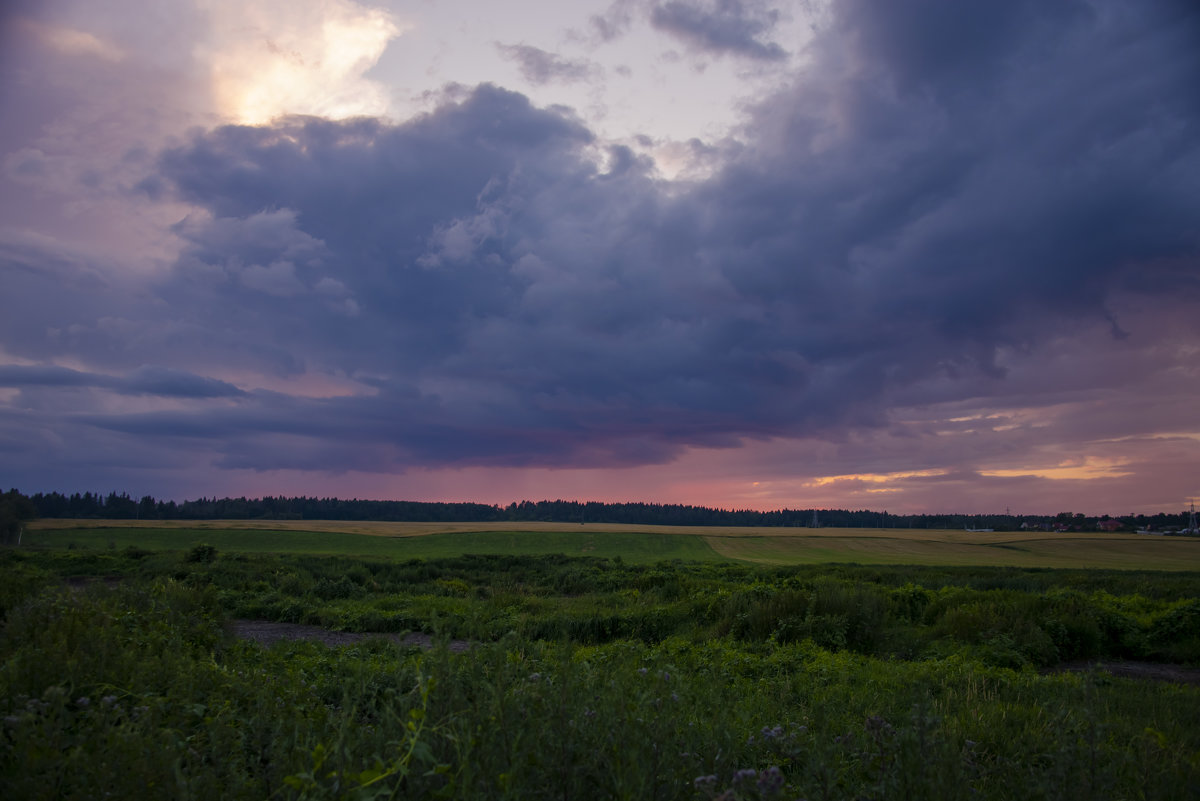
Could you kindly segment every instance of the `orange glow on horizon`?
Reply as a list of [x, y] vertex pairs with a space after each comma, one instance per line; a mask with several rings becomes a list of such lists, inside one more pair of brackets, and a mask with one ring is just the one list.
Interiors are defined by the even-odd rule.
[[1056, 466], [1040, 468], [1029, 467], [1005, 469], [980, 470], [979, 475], [989, 477], [1031, 477], [1055, 480], [1087, 480], [1117, 478], [1132, 475], [1131, 471], [1124, 469], [1127, 465], [1123, 461], [1094, 458], [1088, 457], [1078, 463], [1062, 462]]
[[801, 486], [808, 487], [823, 487], [841, 483], [856, 482], [883, 484], [910, 478], [936, 477], [946, 475], [945, 470], [921, 470], [919, 471], [901, 471], [886, 473], [845, 474], [841, 475], [817, 477], [804, 482]]

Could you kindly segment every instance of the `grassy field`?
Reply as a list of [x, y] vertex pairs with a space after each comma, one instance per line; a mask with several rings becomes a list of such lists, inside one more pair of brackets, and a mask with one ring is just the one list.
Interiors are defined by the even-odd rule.
[[1200, 570], [1200, 540], [1113, 534], [1039, 534], [940, 532], [912, 532], [905, 530], [828, 530], [822, 535], [715, 537], [706, 538], [717, 552], [732, 559], [778, 565], [848, 562], [864, 564], [895, 564], [1177, 570]]
[[23, 542], [31, 545], [99, 548], [136, 546], [156, 550], [182, 550], [204, 541], [223, 551], [315, 553], [412, 558], [440, 558], [468, 553], [530, 555], [560, 553], [575, 556], [617, 557], [640, 564], [672, 559], [703, 561], [730, 560], [775, 565], [835, 563], [1139, 569], [1162, 570], [1200, 570], [1200, 539], [1124, 534], [1076, 533], [970, 532], [953, 530], [744, 528], [542, 523], [409, 523], [345, 521], [116, 521], [40, 520], [30, 525]]
[[81, 528], [40, 528], [27, 532], [23, 541], [31, 546], [121, 549], [132, 546], [152, 550], [185, 550], [203, 541], [223, 552], [321, 554], [352, 556], [387, 556], [405, 559], [434, 559], [468, 554], [537, 555], [562, 554], [570, 556], [619, 557], [631, 563], [652, 563], [664, 560], [721, 561], [728, 559], [715, 551], [703, 537], [649, 533], [610, 531], [455, 531], [415, 535], [374, 536], [358, 533], [210, 526], [202, 528], [188, 527], [90, 527]]
[[[989, 801], [1193, 801], [1200, 797], [1200, 570], [1195, 570], [1200, 542], [1180, 538], [860, 529], [735, 529], [614, 526], [339, 523], [38, 521], [17, 548], [0, 548], [0, 782], [13, 799], [190, 798], [366, 801], [377, 798], [670, 801], [937, 798]], [[285, 638], [270, 645], [237, 638], [245, 622]]]
[[[816, 531], [813, 536], [692, 536], [634, 531], [444, 532], [426, 536], [384, 537], [350, 533], [176, 526], [57, 529], [43, 525], [29, 535], [46, 547], [0, 548], [0, 785], [12, 799], [183, 798], [368, 801], [372, 799], [551, 799], [645, 801], [938, 798], [990, 801], [1194, 801], [1200, 797], [1200, 689], [1190, 666], [1200, 667], [1200, 572], [1028, 569], [1004, 567], [749, 564], [706, 550], [710, 539], [756, 559], [947, 559], [993, 553], [1050, 558], [1036, 538], [986, 534], [982, 546], [963, 533]], [[235, 620], [298, 636], [296, 628], [377, 635], [338, 645], [287, 639], [265, 646], [235, 637]], [[1063, 545], [1101, 555], [1129, 538], [1063, 538]], [[623, 554], [622, 561], [519, 554], [536, 550]], [[402, 560], [393, 555], [487, 549], [500, 554]], [[1080, 663], [1115, 660], [1133, 672], [1077, 671]], [[694, 560], [646, 564], [667, 552]], [[220, 550], [180, 548], [202, 538]], [[382, 556], [346, 555], [373, 546]]]

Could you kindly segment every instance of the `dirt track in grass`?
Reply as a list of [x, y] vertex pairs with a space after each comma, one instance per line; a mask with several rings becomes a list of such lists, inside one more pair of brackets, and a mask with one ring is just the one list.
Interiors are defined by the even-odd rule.
[[1045, 672], [1050, 673], [1079, 672], [1089, 672], [1093, 670], [1104, 672], [1117, 677], [1176, 683], [1200, 686], [1200, 668], [1191, 668], [1177, 665], [1130, 661], [1115, 661], [1111, 662], [1093, 661], [1076, 661], [1063, 663]]
[[[231, 623], [232, 633], [239, 638], [251, 640], [265, 646], [282, 641], [302, 640], [317, 641], [331, 647], [353, 645], [370, 638], [390, 639], [403, 645], [429, 648], [433, 646], [433, 640], [429, 635], [421, 633], [397, 634], [371, 634], [334, 631], [311, 625], [249, 620], [236, 620]], [[1048, 674], [1063, 673], [1086, 673], [1094, 670], [1117, 677], [1184, 684], [1200, 686], [1200, 668], [1192, 668], [1176, 665], [1127, 661], [1106, 662], [1096, 661], [1076, 661], [1063, 663], [1044, 672]], [[459, 654], [470, 649], [470, 643], [463, 640], [451, 640], [448, 649]]]
[[[320, 642], [328, 646], [342, 646], [356, 644], [370, 638], [383, 638], [397, 642], [402, 645], [429, 648], [433, 646], [433, 638], [424, 633], [392, 634], [341, 632], [310, 625], [254, 620], [233, 620], [230, 625], [231, 632], [240, 639], [251, 640], [265, 646], [281, 641], [306, 640]], [[470, 643], [463, 640], [451, 640], [448, 646], [451, 652], [462, 652], [470, 649]]]

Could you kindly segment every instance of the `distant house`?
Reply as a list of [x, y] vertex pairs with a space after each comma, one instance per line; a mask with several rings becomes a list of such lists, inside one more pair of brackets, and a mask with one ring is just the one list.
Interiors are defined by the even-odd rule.
[[1108, 518], [1098, 521], [1097, 526], [1099, 530], [1111, 532], [1116, 531], [1124, 527], [1123, 523], [1120, 520]]

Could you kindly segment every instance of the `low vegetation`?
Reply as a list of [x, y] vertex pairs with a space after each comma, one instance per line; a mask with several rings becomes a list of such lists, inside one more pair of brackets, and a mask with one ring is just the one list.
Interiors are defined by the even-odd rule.
[[[1200, 795], [1200, 686], [1114, 677], [1100, 670], [1055, 672], [1064, 661], [1135, 660], [1200, 665], [1200, 573], [849, 565], [766, 567], [722, 561], [657, 561], [528, 553], [411, 558], [234, 552], [209, 533], [175, 551], [137, 543], [1, 551], [0, 779], [11, 798], [261, 798], [764, 799], [776, 798], [1191, 799]], [[294, 640], [265, 648], [229, 634], [235, 617], [301, 623], [380, 635], [346, 648]], [[433, 650], [404, 646], [384, 635], [412, 631], [433, 635]], [[469, 651], [452, 653], [450, 640], [470, 640]]]

